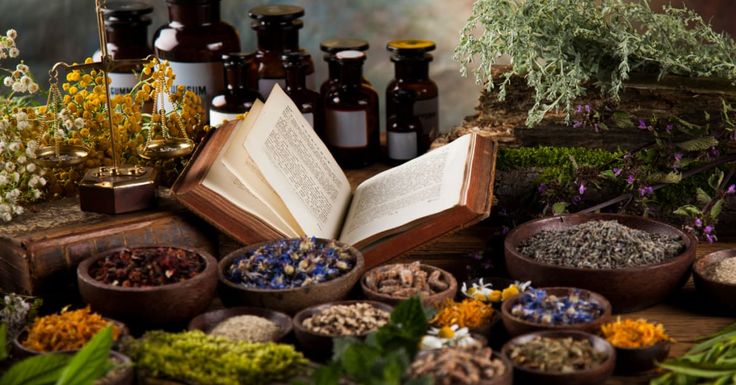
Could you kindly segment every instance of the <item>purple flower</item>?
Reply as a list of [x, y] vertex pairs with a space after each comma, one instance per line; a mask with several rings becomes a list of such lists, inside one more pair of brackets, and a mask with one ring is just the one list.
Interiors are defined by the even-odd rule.
[[732, 184], [727, 188], [726, 193], [727, 194], [732, 194], [736, 192], [736, 184]]
[[681, 161], [683, 157], [683, 153], [677, 152], [679, 153], [675, 153], [674, 156], [675, 162], [679, 162]]
[[634, 175], [630, 174], [629, 176], [628, 174], [627, 180], [626, 178], [627, 184], [631, 185], [635, 182], [635, 178]]
[[704, 233], [707, 234], [711, 234], [713, 232], [714, 228], [712, 225], [707, 225], [703, 230]]
[[579, 195], [583, 195], [587, 189], [583, 183], [580, 183], [579, 187], [578, 188]]
[[638, 189], [639, 193], [642, 197], [653, 193], [654, 189], [650, 186], [645, 186]]
[[573, 127], [574, 128], [578, 128], [582, 127], [583, 124], [582, 121], [574, 120]]
[[620, 168], [613, 168], [613, 172], [614, 176], [618, 177], [622, 173], [622, 169]]
[[576, 113], [582, 113], [582, 105], [578, 104], [576, 107]]
[[585, 109], [586, 113], [590, 113], [591, 112], [591, 108], [590, 104], [586, 104], [585, 107]]
[[715, 236], [714, 236], [710, 234], [705, 234], [706, 240], [710, 243], [714, 243], [716, 239]]
[[538, 187], [538, 193], [542, 194], [543, 193], [548, 189], [548, 186], [544, 183], [540, 183], [540, 185]]
[[668, 134], [672, 132], [673, 126], [671, 123], [666, 125], [665, 130]]
[[715, 147], [711, 147], [708, 152], [708, 155], [712, 158], [717, 158], [719, 155], [720, 157], [720, 151]]
[[639, 124], [638, 128], [641, 129], [647, 129], [648, 127], [646, 121], [643, 119], [639, 119]]
[[695, 227], [698, 228], [702, 227], [702, 223], [703, 225], [701, 218], [696, 218], [694, 222]]

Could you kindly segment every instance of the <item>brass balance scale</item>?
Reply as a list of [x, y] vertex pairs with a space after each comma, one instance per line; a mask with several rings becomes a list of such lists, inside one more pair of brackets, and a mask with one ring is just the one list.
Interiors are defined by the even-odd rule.
[[[81, 210], [86, 211], [115, 214], [141, 210], [155, 205], [156, 189], [156, 170], [150, 167], [121, 165], [117, 148], [113, 122], [113, 113], [109, 82], [105, 82], [107, 118], [110, 129], [110, 138], [112, 154], [112, 165], [87, 170], [79, 185], [79, 195]], [[151, 58], [127, 60], [113, 60], [108, 54], [103, 12], [104, 8], [104, 0], [95, 0], [101, 57], [99, 62], [71, 65], [61, 62], [56, 64], [49, 72], [49, 92], [47, 111], [57, 116], [50, 126], [53, 131], [53, 144], [39, 148], [36, 153], [36, 163], [45, 168], [61, 168], [82, 165], [89, 154], [89, 149], [83, 146], [64, 143], [58, 116], [62, 99], [58, 87], [58, 74], [60, 69], [73, 70], [95, 69], [104, 73], [106, 78], [108, 72], [123, 66], [140, 65], [148, 62]], [[163, 101], [169, 96], [163, 82], [159, 82], [160, 86], [154, 93], [153, 111], [157, 112], [160, 119], [151, 126], [144, 144], [136, 150], [141, 158], [152, 160], [164, 160], [184, 156], [192, 152], [194, 145], [193, 141], [186, 136], [186, 130], [180, 129], [182, 137], [172, 137], [167, 127]], [[156, 135], [156, 128], [160, 129], [161, 135]]]

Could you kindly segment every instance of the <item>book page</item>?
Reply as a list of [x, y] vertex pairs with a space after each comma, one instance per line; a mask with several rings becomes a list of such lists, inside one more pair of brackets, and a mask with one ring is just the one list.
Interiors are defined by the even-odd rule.
[[279, 86], [275, 86], [264, 106], [256, 123], [243, 145], [268, 182], [279, 195], [306, 235], [327, 238], [335, 238], [338, 234], [351, 194], [350, 183], [328, 150], [295, 105]]
[[399, 227], [421, 218], [447, 210], [461, 203], [466, 166], [468, 159], [472, 135], [466, 135], [446, 145], [401, 165], [381, 173], [361, 183], [356, 190], [339, 239], [344, 242], [353, 245], [376, 234]]
[[273, 211], [273, 215], [277, 216], [281, 222], [286, 223], [293, 233], [302, 236], [306, 235], [290, 212], [286, 205], [268, 182], [242, 144], [251, 132], [263, 108], [263, 103], [257, 100], [244, 120], [240, 121], [224, 149], [221, 161], [230, 172], [238, 178], [241, 184], [246, 188], [265, 205]]

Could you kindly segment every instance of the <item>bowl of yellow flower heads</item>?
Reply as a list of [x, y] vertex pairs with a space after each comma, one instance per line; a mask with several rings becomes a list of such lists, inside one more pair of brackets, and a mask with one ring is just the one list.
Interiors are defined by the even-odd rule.
[[623, 319], [619, 318], [615, 321], [603, 324], [600, 329], [600, 334], [616, 349], [616, 374], [634, 374], [648, 371], [656, 368], [656, 363], [664, 361], [668, 356], [671, 344], [674, 340], [667, 334], [662, 324], [648, 321], [644, 319]]
[[496, 310], [500, 310], [500, 306], [504, 301], [513, 297], [523, 292], [530, 287], [531, 282], [519, 282], [508, 278], [498, 277], [487, 277], [463, 282], [459, 296], [475, 299], [492, 305]]

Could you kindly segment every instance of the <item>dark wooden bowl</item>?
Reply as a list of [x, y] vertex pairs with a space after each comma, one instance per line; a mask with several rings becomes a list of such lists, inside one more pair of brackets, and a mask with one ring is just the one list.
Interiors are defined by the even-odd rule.
[[[15, 359], [16, 358], [25, 358], [37, 355], [50, 353], [73, 354], [79, 350], [65, 350], [50, 352], [39, 351], [25, 347], [21, 342], [27, 338], [28, 334], [28, 328], [24, 328], [12, 341], [12, 346]], [[126, 325], [119, 321], [111, 319], [106, 319], [114, 324], [119, 328], [120, 332], [118, 339], [113, 342], [113, 349], [119, 348], [118, 343], [125, 337], [129, 335], [129, 331]]]
[[[537, 384], [552, 385], [589, 385], [602, 384], [610, 377], [614, 370], [616, 359], [616, 352], [612, 345], [600, 337], [584, 332], [572, 330], [564, 331], [543, 331], [526, 334], [513, 338], [502, 347], [501, 351], [511, 361], [514, 368], [514, 375], [515, 383], [527, 385]], [[516, 364], [511, 360], [509, 352], [512, 346], [520, 343], [524, 343], [537, 336], [552, 338], [562, 338], [571, 337], [575, 339], [588, 339], [596, 350], [603, 352], [607, 355], [606, 360], [599, 365], [587, 370], [570, 373], [545, 372], [526, 368]]]
[[736, 249], [728, 249], [710, 253], [697, 259], [693, 265], [693, 279], [697, 291], [703, 299], [711, 303], [728, 311], [736, 310], [736, 284], [730, 284], [713, 280], [707, 276], [706, 271], [712, 264], [717, 263], [725, 259], [736, 257]]
[[[610, 320], [612, 310], [611, 305], [607, 299], [599, 294], [588, 290], [580, 289], [576, 289], [581, 291], [581, 298], [589, 301], [598, 303], [603, 309], [603, 314], [590, 322], [584, 323], [564, 325], [545, 325], [524, 320], [511, 314], [512, 307], [520, 301], [520, 296], [514, 297], [504, 302], [501, 311], [501, 317], [504, 325], [510, 336], [516, 336], [533, 332], [550, 330], [554, 331], [569, 330], [575, 330], [592, 333], [596, 333], [600, 328], [600, 326]], [[550, 288], [542, 288], [549, 294], [558, 296], [567, 295], [577, 288], [566, 287], [552, 287]]]
[[117, 375], [109, 379], [103, 378], [97, 380], [94, 384], [97, 385], [134, 385], [135, 373], [133, 363], [129, 357], [121, 353], [112, 350], [110, 353], [111, 358], [117, 360], [123, 367]]
[[[366, 303], [376, 308], [384, 310], [390, 313], [393, 311], [393, 307], [381, 302], [366, 300], [350, 300], [346, 301], [338, 301], [312, 306], [302, 310], [295, 315], [293, 319], [293, 324], [296, 338], [299, 343], [301, 350], [311, 357], [318, 360], [322, 360], [330, 357], [332, 353], [334, 336], [316, 333], [309, 330], [303, 326], [304, 320], [316, 314], [318, 314], [330, 307], [337, 305], [350, 305], [358, 303]], [[363, 339], [367, 334], [356, 335], [352, 336]]]
[[251, 315], [267, 319], [277, 325], [279, 329], [278, 335], [274, 341], [280, 341], [290, 333], [292, 329], [292, 319], [288, 315], [284, 313], [262, 308], [248, 307], [236, 307], [217, 310], [201, 314], [191, 320], [188, 326], [188, 330], [199, 330], [208, 333], [216, 326], [223, 321], [234, 316], [247, 315]]
[[[504, 374], [498, 377], [491, 379], [483, 379], [479, 381], [473, 384], [480, 385], [512, 385], [514, 382], [514, 369], [512, 364], [510, 360], [503, 354], [498, 353], [497, 351], [492, 351], [492, 358], [499, 359], [503, 362], [505, 369]], [[423, 357], [430, 354], [434, 354], [438, 353], [438, 350], [426, 350], [418, 353], [417, 358]], [[528, 385], [525, 382], [524, 385]]]
[[[458, 290], [457, 281], [452, 274], [444, 270], [434, 266], [421, 264], [420, 268], [430, 274], [436, 270], [440, 271], [444, 281], [449, 283], [449, 287], [445, 291], [428, 296], [421, 296], [422, 304], [426, 307], [437, 307], [448, 300], [454, 299]], [[390, 269], [392, 265], [377, 266], [365, 273], [361, 279], [361, 287], [364, 294], [369, 299], [386, 303], [395, 306], [400, 302], [410, 297], [401, 298], [390, 296], [376, 291], [369, 288], [366, 283], [366, 277], [376, 271], [380, 271]]]
[[172, 284], [150, 287], [135, 287], [129, 288], [110, 285], [97, 281], [89, 275], [89, 268], [94, 262], [111, 254], [126, 249], [119, 248], [89, 258], [81, 262], [77, 269], [78, 282], [80, 293], [84, 301], [91, 305], [92, 309], [108, 317], [125, 321], [130, 324], [152, 326], [159, 326], [186, 321], [203, 312], [209, 305], [214, 297], [217, 284], [216, 272], [217, 261], [210, 255], [203, 251], [179, 247], [175, 247], [195, 253], [206, 262], [205, 269], [199, 274], [188, 280]]
[[647, 347], [637, 348], [625, 348], [615, 347], [616, 355], [616, 361], [615, 370], [616, 374], [625, 375], [634, 375], [654, 369], [657, 362], [662, 362], [668, 358], [671, 345], [670, 341], [661, 341], [653, 345]]
[[[225, 272], [236, 257], [251, 253], [260, 247], [272, 242], [264, 242], [239, 249], [229, 254], [220, 260], [218, 268], [220, 298], [226, 306], [246, 306], [266, 308], [283, 312], [289, 314], [293, 314], [308, 307], [345, 298], [361, 276], [365, 265], [364, 258], [358, 250], [352, 247], [347, 248], [349, 252], [355, 259], [355, 265], [352, 270], [334, 279], [305, 287], [278, 290], [274, 289], [267, 289], [247, 288], [232, 282], [226, 278]], [[324, 243], [329, 242], [329, 240], [317, 238], [317, 242]], [[338, 245], [347, 246], [344, 244], [338, 242]]]
[[[611, 302], [614, 312], [619, 313], [631, 312], [649, 307], [662, 301], [670, 294], [682, 286], [689, 279], [690, 267], [694, 261], [697, 241], [677, 228], [663, 223], [642, 217], [614, 214], [573, 214], [530, 221], [512, 230], [507, 236], [504, 242], [505, 259], [508, 270], [512, 278], [523, 281], [532, 281], [535, 286], [561, 286], [578, 287], [594, 291], [604, 296]], [[685, 249], [681, 254], [659, 264], [619, 269], [595, 269], [567, 267], [541, 263], [523, 255], [517, 250], [520, 243], [541, 230], [561, 230], [592, 220], [616, 220], [622, 225], [649, 232], [681, 237], [685, 244]]]

